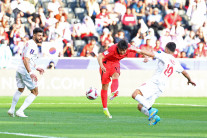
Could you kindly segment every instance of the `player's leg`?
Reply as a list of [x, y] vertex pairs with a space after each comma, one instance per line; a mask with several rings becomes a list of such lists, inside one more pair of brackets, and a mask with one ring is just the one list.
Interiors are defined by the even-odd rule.
[[138, 107], [137, 107], [139, 111], [143, 113], [144, 114], [149, 117], [149, 113], [148, 109], [143, 106], [142, 104], [138, 104]]
[[27, 74], [23, 76], [23, 81], [24, 83], [31, 92], [25, 100], [21, 107], [20, 107], [18, 111], [17, 109], [16, 115], [20, 117], [27, 117], [24, 113], [24, 111], [34, 100], [38, 94], [38, 91], [37, 82], [33, 81], [30, 76], [31, 75]]
[[143, 95], [141, 91], [137, 89], [136, 89], [132, 95], [133, 100], [134, 99], [144, 106], [149, 112], [149, 120], [150, 120], [157, 114], [158, 110], [156, 108], [152, 108], [150, 103], [147, 101], [145, 97], [143, 97]]
[[11, 106], [9, 110], [8, 109], [8, 114], [12, 117], [16, 116], [14, 114], [16, 105], [21, 95], [24, 90], [25, 85], [24, 84], [20, 73], [16, 72], [16, 80], [18, 89], [15, 93], [13, 97]]
[[110, 84], [102, 84], [101, 97], [102, 101], [103, 109], [104, 114], [109, 118], [113, 118], [112, 117], [108, 110], [107, 104], [107, 100], [108, 96], [107, 95], [108, 85]]
[[119, 92], [118, 89], [119, 82], [118, 84], [118, 79], [120, 75], [118, 72], [115, 72], [112, 76], [112, 80], [111, 89], [111, 93], [110, 100], [113, 100], [116, 96], [117, 98]]

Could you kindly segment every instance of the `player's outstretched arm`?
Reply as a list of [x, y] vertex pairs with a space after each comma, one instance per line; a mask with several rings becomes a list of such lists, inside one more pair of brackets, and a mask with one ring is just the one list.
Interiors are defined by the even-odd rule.
[[129, 49], [135, 51], [137, 53], [147, 56], [154, 58], [155, 56], [156, 55], [152, 52], [145, 50], [138, 49], [134, 47], [130, 47]]
[[105, 72], [106, 72], [106, 69], [103, 64], [102, 61], [104, 57], [102, 53], [100, 53], [97, 58], [99, 64], [102, 71]]
[[191, 84], [194, 86], [196, 86], [196, 83], [192, 81], [188, 73], [184, 70], [182, 73], [184, 76], [184, 77], [188, 79], [187, 85], [188, 83], [188, 85]]
[[37, 81], [37, 77], [36, 76], [31, 70], [29, 65], [29, 61], [30, 59], [26, 57], [24, 57], [23, 62], [26, 69], [28, 73], [29, 73], [32, 80]]

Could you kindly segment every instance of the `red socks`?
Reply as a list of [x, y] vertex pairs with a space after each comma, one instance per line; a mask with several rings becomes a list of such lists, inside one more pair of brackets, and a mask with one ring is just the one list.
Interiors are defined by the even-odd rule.
[[111, 92], [115, 92], [118, 88], [118, 79], [113, 79], [112, 81], [111, 88]]
[[103, 108], [107, 108], [107, 90], [101, 90], [101, 96]]

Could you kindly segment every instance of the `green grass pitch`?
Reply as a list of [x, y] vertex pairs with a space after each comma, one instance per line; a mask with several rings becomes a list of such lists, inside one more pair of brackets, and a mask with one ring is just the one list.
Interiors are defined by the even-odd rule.
[[[101, 98], [99, 97], [95, 100], [89, 100], [85, 97], [37, 97], [33, 104], [29, 108], [25, 110], [25, 114], [29, 116], [28, 118], [8, 117], [7, 112], [11, 104], [12, 97], [0, 97], [0, 138], [10, 138], [27, 137], [25, 136], [16, 135], [16, 133], [28, 134], [43, 137], [57, 137], [80, 138], [155, 138], [159, 137], [164, 138], [176, 138], [178, 137], [195, 138], [207, 137], [207, 98], [178, 98], [162, 97], [158, 98], [155, 105], [153, 106], [159, 110], [158, 114], [161, 118], [161, 121], [155, 126], [149, 126], [148, 124], [147, 117], [141, 113], [137, 111], [137, 102], [130, 97], [118, 97], [112, 101], [108, 101], [108, 108], [113, 117], [112, 119], [109, 119], [104, 116], [102, 109]], [[26, 97], [21, 97], [16, 107], [19, 108]], [[6, 131], [10, 134], [5, 134]], [[201, 106], [194, 106], [199, 105]]]

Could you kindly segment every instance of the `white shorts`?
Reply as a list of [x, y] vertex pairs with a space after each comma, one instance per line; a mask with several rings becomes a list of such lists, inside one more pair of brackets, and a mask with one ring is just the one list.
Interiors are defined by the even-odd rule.
[[32, 80], [29, 74], [28, 73], [24, 75], [18, 72], [16, 72], [16, 77], [17, 87], [20, 88], [25, 88], [25, 85], [29, 90], [33, 90], [36, 86], [37, 88], [37, 82], [33, 81]]
[[162, 92], [161, 91], [155, 83], [148, 81], [150, 82], [144, 83], [139, 87], [138, 86], [138, 90], [140, 90], [142, 92], [143, 96], [148, 102], [151, 106], [154, 104], [155, 100], [159, 97]]

